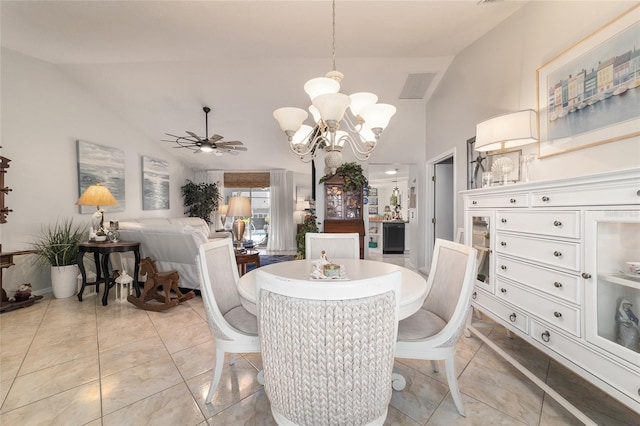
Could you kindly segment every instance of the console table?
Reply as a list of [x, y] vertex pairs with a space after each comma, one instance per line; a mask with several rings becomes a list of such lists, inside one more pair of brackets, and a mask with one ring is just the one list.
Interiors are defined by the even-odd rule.
[[248, 250], [245, 252], [235, 252], [236, 262], [238, 266], [239, 275], [242, 276], [246, 273], [246, 264], [251, 263], [256, 263], [256, 268], [260, 268], [260, 260], [259, 251], [255, 250]]
[[31, 250], [25, 250], [27, 251], [7, 252], [0, 252], [0, 312], [7, 311], [23, 307], [31, 306], [35, 301], [43, 298], [44, 296], [34, 295], [34, 298], [22, 301], [9, 302], [6, 292], [3, 288], [2, 280], [3, 270], [14, 265], [13, 261], [13, 257], [17, 255], [34, 254], [38, 252]]
[[[102, 300], [102, 304], [106, 306], [108, 301], [108, 295], [109, 289], [116, 284], [110, 277], [109, 270], [109, 257], [111, 253], [117, 253], [133, 251], [135, 258], [135, 262], [133, 278], [137, 296], [140, 297], [140, 291], [138, 279], [140, 259], [140, 242], [133, 242], [122, 241], [118, 242], [87, 242], [78, 244], [78, 250], [77, 263], [82, 276], [82, 287], [78, 294], [79, 301], [82, 301], [82, 296], [86, 285], [95, 285], [98, 293], [100, 283], [105, 282], [105, 288]], [[83, 262], [84, 253], [93, 253], [96, 267], [96, 281], [89, 283], [86, 280], [86, 273]], [[102, 268], [100, 264], [100, 255], [102, 255]], [[104, 278], [101, 277], [102, 273], [104, 274]]]

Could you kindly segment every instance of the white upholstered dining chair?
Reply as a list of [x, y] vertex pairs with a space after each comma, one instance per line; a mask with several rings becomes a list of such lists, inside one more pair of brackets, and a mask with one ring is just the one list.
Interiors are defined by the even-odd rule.
[[[456, 407], [460, 415], [466, 416], [458, 387], [454, 361], [455, 357], [456, 344], [465, 327], [465, 321], [470, 312], [470, 306], [476, 275], [476, 250], [471, 247], [445, 240], [436, 239], [431, 268], [427, 282], [429, 293], [420, 310], [411, 316], [399, 322], [398, 337], [396, 348], [396, 357], [426, 360], [431, 360], [433, 371], [438, 372], [436, 360], [444, 360], [447, 380]], [[398, 382], [394, 381], [394, 389], [399, 390], [404, 388], [404, 378]]]
[[260, 353], [260, 347], [256, 317], [250, 313], [242, 306], [237, 288], [237, 282], [239, 277], [231, 238], [225, 238], [202, 244], [199, 248], [199, 254], [197, 260], [201, 281], [200, 288], [207, 316], [209, 328], [214, 337], [216, 352], [216, 360], [210, 388], [205, 402], [210, 403], [220, 380], [224, 361], [225, 353], [232, 353], [230, 365], [235, 363], [235, 353]]
[[279, 425], [382, 425], [386, 418], [392, 391], [391, 384], [397, 326], [401, 273], [396, 271], [384, 276], [360, 280], [324, 282], [304, 281], [279, 277], [262, 270], [256, 270], [256, 293], [258, 297], [258, 322], [262, 353], [264, 387], [271, 404], [272, 414]]
[[358, 233], [306, 233], [305, 238], [305, 259], [319, 259], [324, 250], [329, 260], [341, 258], [350, 259], [360, 259], [360, 237]]

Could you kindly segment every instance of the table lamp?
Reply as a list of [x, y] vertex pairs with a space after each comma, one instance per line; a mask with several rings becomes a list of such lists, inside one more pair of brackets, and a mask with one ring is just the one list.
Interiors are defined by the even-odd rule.
[[228, 209], [229, 206], [226, 204], [219, 206], [218, 211], [222, 225], [223, 230], [225, 225]]
[[245, 228], [245, 222], [241, 219], [251, 216], [251, 205], [249, 197], [237, 196], [235, 197], [230, 197], [228, 206], [227, 215], [235, 218], [233, 223], [232, 230], [236, 243], [236, 247], [241, 250], [242, 244]]
[[118, 205], [118, 203], [107, 187], [99, 183], [88, 187], [77, 201], [76, 205], [96, 206], [97, 210], [92, 217], [92, 224], [94, 225], [95, 231], [104, 231], [103, 225], [104, 219], [104, 212], [99, 206], [109, 206]]

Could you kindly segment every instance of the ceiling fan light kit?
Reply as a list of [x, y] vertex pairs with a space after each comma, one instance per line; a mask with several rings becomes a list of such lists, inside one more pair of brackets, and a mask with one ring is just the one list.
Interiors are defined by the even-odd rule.
[[239, 151], [248, 151], [241, 141], [223, 141], [223, 136], [215, 134], [210, 137], [208, 135], [208, 115], [211, 110], [209, 107], [205, 106], [203, 110], [205, 114], [205, 138], [198, 136], [195, 132], [187, 131], [188, 136], [177, 136], [172, 134], [166, 133], [166, 135], [176, 139], [174, 140], [164, 140], [162, 141], [175, 143], [179, 145], [174, 148], [186, 148], [198, 153], [212, 153], [216, 156], [220, 156], [226, 153], [237, 155]]
[[323, 77], [311, 79], [305, 83], [304, 89], [311, 99], [312, 104], [309, 108], [313, 118], [313, 127], [303, 124], [310, 114], [301, 108], [287, 107], [276, 109], [272, 114], [288, 138], [290, 149], [304, 162], [308, 162], [315, 157], [318, 148], [324, 148], [327, 153], [325, 160], [326, 174], [335, 172], [336, 167], [342, 163], [342, 150], [346, 141], [359, 161], [366, 161], [376, 147], [381, 134], [397, 110], [393, 105], [378, 103], [378, 95], [366, 92], [356, 93], [348, 96], [339, 92], [343, 74], [335, 69], [335, 0], [332, 3], [332, 13], [333, 69]]

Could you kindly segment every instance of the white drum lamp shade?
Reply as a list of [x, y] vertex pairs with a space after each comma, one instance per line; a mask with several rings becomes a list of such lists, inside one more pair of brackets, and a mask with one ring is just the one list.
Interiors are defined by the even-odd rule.
[[537, 122], [537, 117], [535, 111], [531, 110], [524, 110], [497, 116], [477, 124], [475, 148], [476, 151], [490, 151], [508, 148], [512, 148], [536, 142], [538, 141]]

